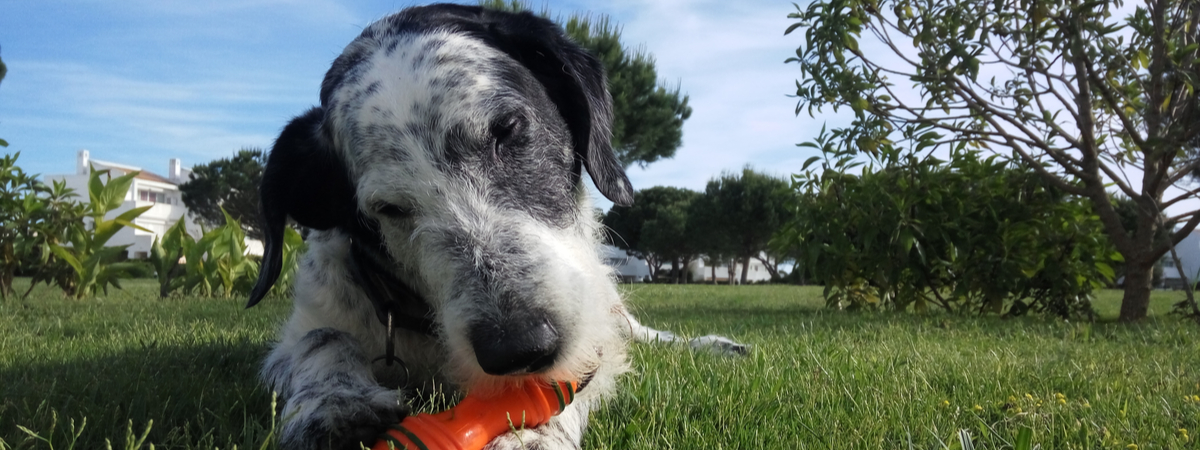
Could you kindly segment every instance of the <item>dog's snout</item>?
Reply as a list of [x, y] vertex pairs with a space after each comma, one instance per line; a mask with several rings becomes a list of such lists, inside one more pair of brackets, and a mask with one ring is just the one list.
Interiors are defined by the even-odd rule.
[[533, 373], [543, 370], [551, 366], [558, 355], [561, 336], [549, 320], [544, 317], [532, 317], [527, 319], [515, 320], [507, 320], [497, 323], [481, 323], [473, 326], [470, 338], [478, 363], [485, 372], [491, 375], [504, 375], [524, 372]]

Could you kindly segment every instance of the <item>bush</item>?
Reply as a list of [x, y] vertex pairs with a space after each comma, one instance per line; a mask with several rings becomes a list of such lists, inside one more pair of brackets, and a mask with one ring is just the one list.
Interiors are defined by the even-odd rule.
[[1101, 226], [1088, 204], [1072, 199], [1048, 184], [1031, 169], [994, 157], [983, 159], [975, 152], [956, 147], [947, 162], [913, 152], [877, 153], [872, 166], [865, 167], [860, 177], [845, 172], [862, 164], [846, 153], [830, 147], [824, 132], [812, 146], [823, 149], [826, 159], [820, 170], [797, 175], [793, 186], [801, 193], [793, 207], [794, 218], [778, 240], [801, 249], [803, 267], [826, 286], [827, 306], [842, 308], [887, 308], [922, 311], [934, 306], [949, 310], [1019, 314], [1031, 309], [1064, 317], [1090, 314], [1089, 297], [1092, 291], [1113, 279], [1112, 262], [1120, 259], [1103, 233]]

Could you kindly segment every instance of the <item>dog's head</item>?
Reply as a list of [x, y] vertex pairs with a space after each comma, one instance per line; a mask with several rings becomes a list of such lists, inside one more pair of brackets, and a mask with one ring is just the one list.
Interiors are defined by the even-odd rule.
[[283, 129], [268, 159], [261, 191], [267, 235], [263, 269], [250, 304], [261, 298], [279, 275], [282, 229], [288, 217], [317, 231], [337, 228], [370, 241], [385, 256], [391, 272], [429, 301], [436, 330], [451, 352], [452, 366], [469, 368], [455, 376], [476, 381], [489, 375], [568, 372], [576, 376], [596, 359], [595, 336], [608, 336], [615, 305], [616, 293], [595, 251], [596, 222], [580, 176], [584, 168], [602, 194], [620, 206], [632, 203], [632, 188], [610, 145], [611, 105], [602, 64], [566, 37], [556, 24], [528, 13], [512, 14], [456, 4], [411, 8], [372, 24], [336, 59], [321, 85], [321, 105], [298, 117]]

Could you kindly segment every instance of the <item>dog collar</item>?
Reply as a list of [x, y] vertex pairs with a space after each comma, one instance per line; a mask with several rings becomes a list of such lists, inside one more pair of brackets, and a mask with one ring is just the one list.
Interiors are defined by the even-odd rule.
[[[393, 275], [385, 266], [396, 266], [391, 258], [377, 250], [379, 241], [378, 236], [371, 236], [364, 239], [358, 236], [353, 236], [348, 263], [352, 277], [364, 291], [372, 303], [379, 321], [391, 331], [394, 326], [429, 336], [436, 336], [436, 327], [431, 319], [432, 309], [426, 300], [413, 289]], [[368, 242], [375, 238], [375, 248], [370, 248]]]

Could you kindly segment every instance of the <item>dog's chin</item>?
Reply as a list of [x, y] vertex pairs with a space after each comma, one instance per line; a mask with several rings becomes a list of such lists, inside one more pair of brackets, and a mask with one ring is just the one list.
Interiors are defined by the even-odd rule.
[[462, 387], [469, 392], [477, 392], [486, 396], [512, 387], [531, 378], [548, 382], [555, 381], [573, 381], [579, 384], [578, 390], [582, 390], [595, 375], [599, 366], [598, 362], [578, 369], [573, 369], [564, 365], [555, 365], [548, 369], [534, 373], [515, 373], [501, 376], [489, 375], [480, 370], [473, 374]]

